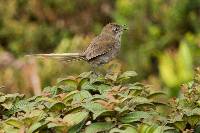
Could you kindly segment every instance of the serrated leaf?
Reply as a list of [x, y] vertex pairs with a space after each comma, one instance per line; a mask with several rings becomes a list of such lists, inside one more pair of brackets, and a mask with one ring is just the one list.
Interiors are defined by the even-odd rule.
[[107, 122], [95, 122], [97, 123], [93, 123], [86, 127], [85, 132], [86, 133], [96, 133], [109, 131], [114, 125], [114, 124]]

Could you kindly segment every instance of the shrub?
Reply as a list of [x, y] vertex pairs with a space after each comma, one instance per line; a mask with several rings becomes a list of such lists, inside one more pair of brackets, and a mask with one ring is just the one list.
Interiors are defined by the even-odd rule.
[[26, 98], [21, 94], [6, 94], [0, 93], [0, 132], [11, 133], [25, 132], [29, 133], [38, 132], [61, 133], [65, 132], [72, 133], [80, 132], [91, 133], [103, 132], [116, 133], [135, 133], [139, 132], [144, 133], [176, 133], [185, 131], [192, 132], [200, 132], [200, 70], [193, 81], [188, 84], [181, 87], [182, 92], [181, 93], [180, 98], [168, 98], [166, 94], [161, 91], [156, 91], [150, 87], [137, 82], [133, 83], [128, 80], [138, 74], [132, 71], [128, 71], [121, 74], [107, 74], [105, 77], [101, 76], [97, 77], [89, 72], [83, 73], [76, 77], [72, 76], [63, 79], [59, 79], [56, 85], [52, 87], [46, 87], [43, 92], [43, 95], [39, 96], [34, 96], [30, 98]]

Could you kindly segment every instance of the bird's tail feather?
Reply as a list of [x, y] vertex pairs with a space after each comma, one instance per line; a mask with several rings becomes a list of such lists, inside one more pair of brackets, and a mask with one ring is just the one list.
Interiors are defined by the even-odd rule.
[[49, 58], [56, 59], [62, 61], [69, 62], [74, 61], [85, 60], [85, 58], [79, 53], [64, 53], [58, 54], [53, 53], [49, 54], [38, 54], [28, 55], [30, 56], [34, 56], [40, 58]]

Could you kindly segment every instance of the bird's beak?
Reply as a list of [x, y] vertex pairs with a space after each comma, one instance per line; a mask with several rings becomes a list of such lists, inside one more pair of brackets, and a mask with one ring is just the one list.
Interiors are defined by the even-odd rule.
[[125, 24], [126, 25], [122, 25], [123, 29], [124, 30], [128, 30], [128, 26]]

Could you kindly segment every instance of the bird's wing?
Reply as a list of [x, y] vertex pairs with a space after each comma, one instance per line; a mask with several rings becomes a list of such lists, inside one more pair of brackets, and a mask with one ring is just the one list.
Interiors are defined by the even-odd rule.
[[89, 60], [96, 57], [104, 54], [108, 52], [114, 47], [117, 42], [116, 43], [116, 39], [112, 38], [114, 37], [104, 35], [100, 35], [95, 38], [93, 40], [83, 54], [86, 58], [88, 60]]

